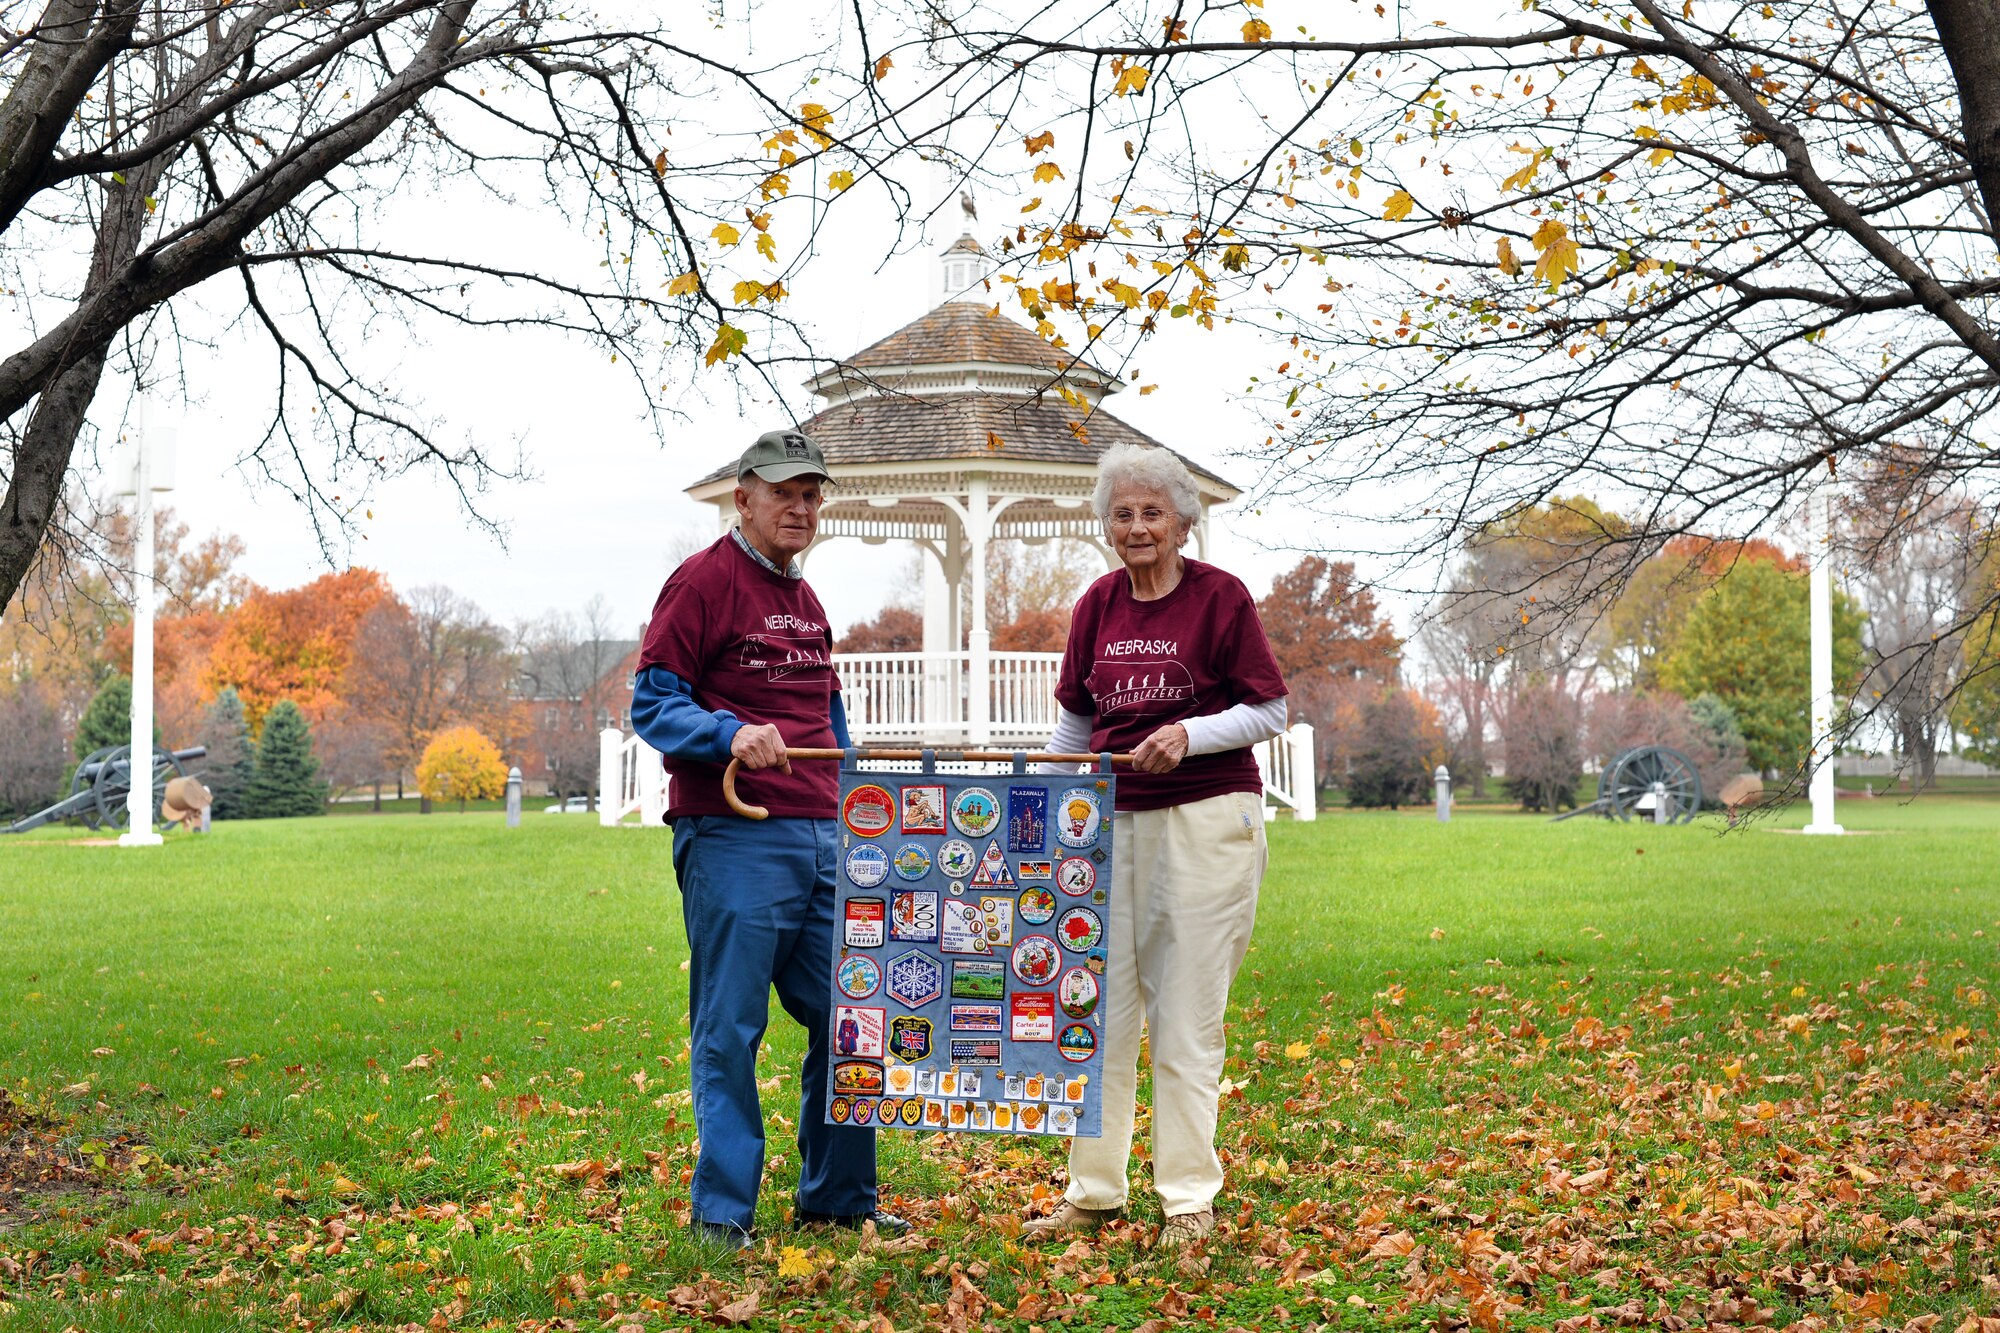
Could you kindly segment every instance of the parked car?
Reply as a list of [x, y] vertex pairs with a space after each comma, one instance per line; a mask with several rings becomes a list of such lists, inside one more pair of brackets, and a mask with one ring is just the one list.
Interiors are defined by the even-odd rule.
[[590, 799], [586, 796], [572, 796], [558, 803], [545, 807], [544, 813], [555, 814], [590, 813]]

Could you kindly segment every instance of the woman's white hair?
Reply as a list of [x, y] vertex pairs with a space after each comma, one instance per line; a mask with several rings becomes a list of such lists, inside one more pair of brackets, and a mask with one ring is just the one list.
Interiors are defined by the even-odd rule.
[[1165, 493], [1181, 517], [1191, 526], [1201, 518], [1198, 488], [1190, 471], [1181, 460], [1165, 448], [1125, 443], [1112, 446], [1100, 458], [1093, 498], [1094, 511], [1101, 521], [1108, 517], [1113, 493], [1120, 485], [1135, 485]]

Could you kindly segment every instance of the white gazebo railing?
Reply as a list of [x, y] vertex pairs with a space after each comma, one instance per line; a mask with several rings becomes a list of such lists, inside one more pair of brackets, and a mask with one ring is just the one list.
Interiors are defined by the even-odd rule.
[[1316, 820], [1316, 776], [1314, 732], [1310, 723], [1298, 722], [1283, 733], [1255, 749], [1264, 784], [1266, 820], [1275, 819], [1279, 805], [1289, 809], [1296, 821]]
[[924, 743], [944, 748], [1046, 741], [1056, 722], [1054, 691], [1061, 660], [1059, 653], [1001, 652], [985, 654], [984, 709], [978, 707], [980, 691], [974, 689], [973, 653], [896, 653], [837, 653], [832, 660], [840, 679], [849, 728], [856, 743]]
[[[852, 737], [858, 745], [921, 744], [946, 749], [990, 745], [1003, 749], [1045, 743], [1057, 720], [1053, 690], [1062, 655], [1050, 653], [1001, 653], [989, 655], [986, 718], [973, 718], [967, 654], [881, 653], [834, 655]], [[639, 738], [609, 727], [600, 734], [600, 823], [612, 827], [637, 812], [642, 826], [660, 827], [669, 798], [660, 755]], [[1266, 819], [1274, 818], [1281, 806], [1302, 822], [1317, 818], [1313, 728], [1303, 721], [1255, 750], [1263, 779]], [[990, 739], [975, 740], [977, 722]]]

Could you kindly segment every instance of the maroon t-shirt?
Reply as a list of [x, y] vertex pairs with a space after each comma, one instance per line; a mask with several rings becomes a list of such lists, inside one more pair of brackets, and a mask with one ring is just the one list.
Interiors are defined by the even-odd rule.
[[[745, 724], [775, 724], [788, 747], [833, 748], [836, 744], [829, 719], [831, 694], [838, 686], [830, 661], [832, 641], [824, 609], [807, 583], [765, 569], [728, 535], [678, 566], [661, 590], [640, 650], [639, 670], [658, 665], [691, 684], [695, 703], [709, 711], [728, 710]], [[773, 816], [832, 818], [837, 814], [838, 760], [796, 760], [788, 777], [779, 769], [738, 772], [737, 793], [745, 802], [767, 806]], [[731, 813], [720, 788], [723, 766], [668, 757], [664, 765], [673, 778], [668, 817]]]
[[[1090, 585], [1075, 608], [1055, 695], [1063, 709], [1093, 718], [1092, 750], [1130, 752], [1160, 727], [1193, 717], [1217, 714], [1240, 703], [1259, 704], [1283, 697], [1288, 693], [1251, 597], [1239, 579], [1214, 566], [1186, 558], [1183, 579], [1167, 596], [1150, 602], [1136, 599], [1124, 570], [1111, 572]], [[1187, 757], [1168, 774], [1147, 774], [1124, 768], [1118, 770], [1116, 805], [1121, 810], [1155, 810], [1230, 792], [1262, 793], [1262, 779], [1250, 747]]]

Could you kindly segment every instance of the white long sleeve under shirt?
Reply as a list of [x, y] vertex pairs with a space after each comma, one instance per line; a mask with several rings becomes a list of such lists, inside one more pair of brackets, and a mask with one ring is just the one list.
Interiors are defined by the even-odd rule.
[[[1288, 696], [1261, 703], [1239, 703], [1219, 713], [1179, 720], [1187, 734], [1189, 756], [1222, 752], [1263, 743], [1285, 731]], [[1092, 731], [1092, 718], [1059, 707], [1059, 719], [1048, 744], [1050, 753], [1087, 753]], [[1037, 764], [1038, 771], [1053, 772], [1077, 771], [1075, 765]]]

